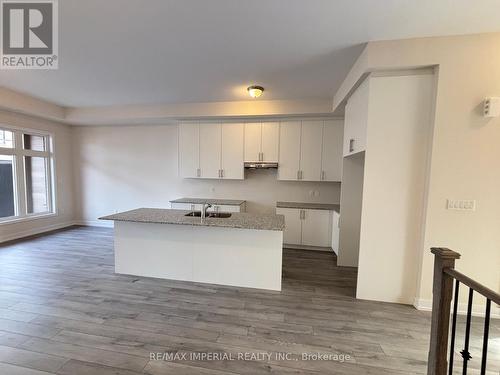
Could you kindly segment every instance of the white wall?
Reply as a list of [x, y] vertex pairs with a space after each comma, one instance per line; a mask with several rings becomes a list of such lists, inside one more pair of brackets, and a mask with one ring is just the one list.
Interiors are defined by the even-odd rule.
[[369, 86], [367, 138], [363, 186], [363, 198], [359, 247], [357, 298], [388, 302], [412, 304], [416, 294], [419, 256], [422, 243], [424, 197], [431, 128], [432, 123], [431, 118], [434, 95], [434, 76], [432, 72], [418, 75], [385, 76], [369, 78]]
[[348, 156], [343, 159], [343, 173], [342, 178], [341, 207], [340, 224], [338, 266], [358, 267], [362, 208], [363, 196], [363, 187], [365, 156], [365, 152], [360, 152], [355, 154]]
[[[339, 202], [340, 192], [340, 183], [299, 182], [277, 181], [277, 170], [246, 171], [246, 180], [239, 181], [221, 180], [194, 180], [178, 178], [177, 125], [138, 125], [136, 126], [83, 126], [73, 128], [75, 188], [78, 203], [76, 212], [79, 221], [96, 224], [96, 219], [100, 216], [120, 211], [142, 207], [159, 207], [170, 208], [169, 200], [182, 197], [234, 198], [247, 200], [247, 212], [274, 212], [276, 201], [280, 200], [289, 201], [323, 202], [334, 203]], [[310, 196], [310, 191], [318, 191], [320, 195], [314, 198]]]
[[[481, 114], [482, 100], [488, 96], [500, 96], [500, 34], [490, 34], [377, 42], [369, 44], [335, 96], [334, 105], [339, 106], [359, 80], [369, 71], [402, 69], [423, 66], [437, 65], [439, 70], [429, 177], [423, 242], [419, 263], [421, 267], [416, 296], [416, 305], [422, 308], [429, 308], [431, 303], [433, 258], [429, 247], [438, 246], [448, 247], [462, 254], [462, 258], [456, 262], [457, 269], [483, 284], [496, 291], [500, 291], [500, 167], [500, 118], [485, 119]], [[454, 211], [446, 210], [446, 198], [461, 199], [476, 199], [477, 207], [475, 212]], [[462, 288], [461, 303], [466, 301], [466, 288]], [[485, 301], [478, 298], [474, 302], [481, 306]], [[480, 311], [485, 311], [479, 306], [475, 307]]]
[[46, 120], [39, 119], [6, 111], [0, 111], [0, 124], [7, 126], [11, 126], [48, 131], [54, 135], [54, 145], [56, 164], [56, 193], [57, 215], [49, 217], [33, 219], [26, 221], [11, 223], [4, 223], [0, 224], [0, 242], [1, 242], [71, 225], [73, 222], [73, 185], [71, 141], [72, 142], [71, 130], [69, 126]]

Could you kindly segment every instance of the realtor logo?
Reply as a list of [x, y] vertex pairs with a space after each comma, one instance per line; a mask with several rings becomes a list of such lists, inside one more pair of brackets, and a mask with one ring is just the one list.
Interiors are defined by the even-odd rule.
[[1, 45], [0, 68], [5, 69], [58, 69], [58, 31], [57, 0], [1, 0], [1, 17], [2, 22], [1, 33]]

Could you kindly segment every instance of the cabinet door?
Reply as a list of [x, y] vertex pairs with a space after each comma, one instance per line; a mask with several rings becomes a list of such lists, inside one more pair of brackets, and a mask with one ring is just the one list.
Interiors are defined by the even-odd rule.
[[171, 203], [171, 209], [186, 210], [192, 210], [193, 208], [195, 206], [189, 203]]
[[307, 181], [321, 181], [321, 153], [322, 143], [323, 121], [302, 121], [301, 138], [300, 172], [300, 179]]
[[251, 162], [260, 161], [261, 146], [262, 138], [262, 127], [261, 123], [246, 123], [244, 129], [244, 137], [245, 141], [244, 152], [244, 162]]
[[333, 213], [332, 220], [332, 233], [331, 246], [333, 251], [338, 255], [339, 251], [339, 237], [340, 231], [339, 232], [340, 219], [340, 214], [334, 211]]
[[280, 139], [279, 156], [278, 179], [281, 180], [298, 180], [298, 177], [300, 164], [301, 122], [299, 121], [293, 121], [289, 122], [280, 122]]
[[202, 205], [201, 204], [183, 203], [171, 203], [171, 208], [174, 209], [182, 210], [197, 211], [201, 211], [202, 207]]
[[217, 205], [213, 207], [212, 207], [211, 211], [216, 211], [215, 207], [217, 207], [219, 212], [225, 212], [229, 213], [234, 212], [241, 212], [240, 207], [241, 206], [235, 205]]
[[307, 209], [303, 215], [302, 226], [302, 245], [324, 247], [331, 247], [332, 214], [332, 211], [322, 210], [317, 210]]
[[341, 181], [342, 169], [342, 149], [344, 125], [342, 120], [329, 120], [324, 122], [323, 134], [322, 157], [322, 162], [321, 181]]
[[301, 210], [297, 209], [289, 208], [277, 208], [275, 213], [280, 214], [285, 216], [285, 228], [283, 234], [283, 243], [293, 245], [300, 245], [302, 240], [301, 236], [302, 228], [302, 221], [300, 218], [300, 214]]
[[219, 178], [220, 167], [221, 163], [221, 125], [212, 123], [200, 123], [199, 134], [200, 132], [200, 144], [199, 149], [200, 155], [199, 155], [201, 175], [202, 178]]
[[199, 127], [198, 123], [183, 123], [179, 125], [178, 158], [179, 156], [179, 176], [183, 178], [193, 178], [198, 177], [199, 167]]
[[349, 99], [345, 108], [345, 121], [344, 138], [343, 155], [346, 156], [365, 151], [366, 147], [366, 135], [368, 118], [369, 102], [369, 79], [366, 79], [356, 90]]
[[263, 161], [270, 162], [278, 162], [279, 156], [279, 135], [280, 131], [278, 122], [268, 122], [262, 124], [262, 148], [261, 150], [263, 158]]
[[244, 179], [244, 164], [243, 160], [244, 146], [244, 124], [240, 123], [230, 123], [226, 124], [222, 124], [222, 148], [221, 177], [227, 179]]

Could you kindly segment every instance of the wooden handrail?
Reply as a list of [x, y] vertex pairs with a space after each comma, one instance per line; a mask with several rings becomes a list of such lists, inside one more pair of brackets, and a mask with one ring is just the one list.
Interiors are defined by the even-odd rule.
[[477, 282], [465, 275], [454, 269], [447, 268], [442, 271], [444, 272], [467, 286], [497, 304], [500, 304], [500, 294], [499, 294]]
[[448, 371], [448, 339], [453, 286], [455, 282], [455, 297], [453, 314], [452, 333], [450, 348], [450, 374], [453, 370], [453, 362], [457, 313], [458, 307], [459, 287], [461, 283], [469, 287], [469, 293], [465, 334], [464, 348], [461, 352], [463, 360], [463, 373], [467, 373], [467, 365], [471, 357], [469, 351], [469, 344], [473, 297], [475, 291], [486, 298], [483, 340], [483, 347], [481, 365], [481, 374], [486, 373], [488, 348], [488, 339], [491, 302], [500, 304], [500, 295], [454, 269], [455, 261], [460, 258], [460, 254], [446, 248], [431, 248], [431, 252], [435, 255], [434, 264], [434, 272], [433, 295], [431, 333], [428, 363], [428, 375], [446, 375]]
[[449, 275], [443, 272], [444, 269], [453, 269], [455, 264], [455, 260], [460, 258], [460, 254], [446, 248], [431, 248], [431, 252], [435, 255], [434, 268], [433, 298], [432, 309], [431, 333], [428, 363], [428, 375], [445, 375], [447, 368], [447, 355], [448, 345], [449, 323], [453, 286], [453, 278]]

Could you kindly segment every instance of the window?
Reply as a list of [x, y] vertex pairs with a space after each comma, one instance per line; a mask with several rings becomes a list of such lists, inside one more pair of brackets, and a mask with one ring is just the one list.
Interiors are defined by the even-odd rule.
[[52, 142], [50, 135], [27, 130], [17, 129], [0, 128], [0, 222], [40, 216], [53, 213], [54, 208], [53, 201], [53, 186], [52, 165], [53, 161]]

